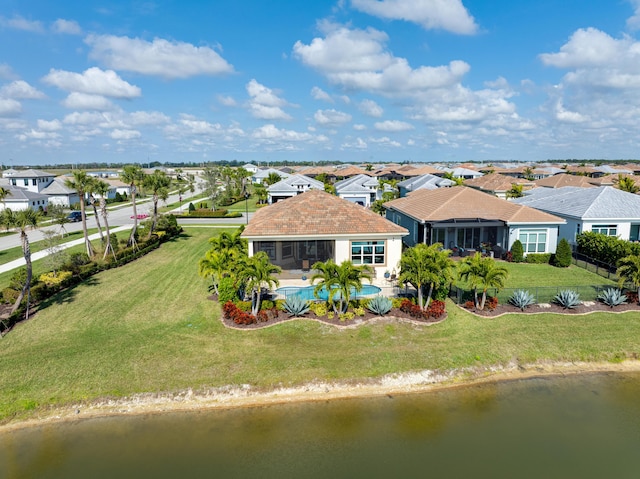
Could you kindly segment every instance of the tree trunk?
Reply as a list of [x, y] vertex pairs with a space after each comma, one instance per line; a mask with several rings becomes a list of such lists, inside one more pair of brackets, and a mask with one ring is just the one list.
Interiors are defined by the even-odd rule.
[[255, 287], [252, 293], [254, 296], [255, 294], [255, 301], [253, 301], [252, 314], [257, 317], [257, 315], [260, 309], [261, 297], [261, 290], [259, 286], [256, 291]]
[[425, 305], [423, 309], [425, 310], [428, 308], [431, 301], [432, 296], [434, 287], [433, 283], [430, 283], [430, 286]]
[[85, 244], [88, 257], [91, 258], [94, 256], [94, 251], [91, 243], [89, 239], [88, 234], [86, 220], [86, 207], [85, 203], [84, 192], [80, 192], [80, 197], [81, 215], [83, 232], [85, 240]]
[[422, 284], [421, 284], [416, 287], [417, 291], [417, 295], [418, 305], [422, 310], [423, 308], [423, 297]]
[[135, 249], [137, 245], [136, 244], [135, 236], [136, 234], [138, 222], [137, 214], [136, 195], [136, 189], [134, 185], [131, 189], [131, 195], [133, 211], [133, 215], [134, 223], [127, 245], [132, 247]]
[[27, 297], [27, 303], [25, 319], [28, 319], [29, 313], [30, 291], [30, 285], [32, 277], [32, 267], [30, 247], [29, 240], [24, 229], [21, 233], [21, 239], [24, 259], [25, 259], [27, 274], [26, 281], [19, 295], [10, 312], [12, 315], [18, 309], [26, 294]]
[[110, 230], [107, 216], [108, 214], [106, 206], [106, 200], [102, 197], [100, 201], [101, 214], [103, 218], [105, 226], [106, 234], [106, 240], [105, 249], [103, 255], [103, 261], [110, 252], [113, 254], [114, 260], [117, 259], [113, 247], [111, 243]]
[[151, 227], [149, 233], [149, 237], [154, 232], [157, 224], [158, 210], [158, 206], [157, 208], [159, 198], [158, 194], [154, 194], [153, 197], [153, 217]]
[[484, 310], [484, 308], [486, 300], [486, 290], [483, 290], [481, 304], [479, 309], [482, 310]]
[[100, 240], [101, 238], [101, 244], [104, 244], [104, 238], [101, 225], [100, 223], [96, 205], [95, 198], [91, 197], [92, 205], [97, 226], [99, 230]]

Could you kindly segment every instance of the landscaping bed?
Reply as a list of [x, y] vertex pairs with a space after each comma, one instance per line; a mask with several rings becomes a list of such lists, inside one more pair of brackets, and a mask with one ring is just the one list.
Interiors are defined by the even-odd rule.
[[490, 318], [500, 316], [504, 314], [535, 314], [548, 313], [577, 315], [598, 312], [620, 313], [630, 311], [640, 312], [640, 306], [636, 303], [629, 303], [616, 306], [612, 308], [599, 301], [586, 301], [576, 307], [569, 309], [553, 303], [549, 303], [535, 304], [528, 307], [523, 311], [516, 307], [510, 304], [498, 304], [495, 308], [491, 309], [480, 310], [475, 308], [468, 308], [460, 304], [459, 307], [476, 315]]

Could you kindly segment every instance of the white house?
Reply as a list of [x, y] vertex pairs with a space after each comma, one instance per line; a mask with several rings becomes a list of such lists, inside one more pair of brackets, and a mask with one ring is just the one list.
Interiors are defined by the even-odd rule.
[[337, 196], [344, 199], [358, 204], [362, 206], [370, 207], [373, 202], [381, 198], [381, 192], [378, 191], [379, 182], [376, 178], [363, 174], [358, 175], [346, 178], [334, 184]]
[[300, 174], [296, 174], [288, 177], [268, 187], [268, 203], [272, 204], [284, 199], [299, 195], [309, 190], [314, 189], [324, 191], [324, 183]]
[[42, 194], [30, 191], [25, 188], [21, 188], [10, 185], [8, 187], [9, 193], [2, 204], [0, 202], [0, 209], [8, 208], [14, 211], [24, 210], [30, 208], [36, 211], [46, 210], [48, 206], [48, 197]]
[[53, 182], [55, 175], [44, 171], [32, 169], [26, 170], [17, 170], [9, 179], [12, 186], [24, 188], [32, 192], [39, 193]]
[[80, 202], [79, 196], [76, 190], [66, 186], [64, 178], [55, 178], [54, 181], [41, 191], [41, 193], [47, 196], [50, 204], [57, 204], [65, 207], [69, 207]]

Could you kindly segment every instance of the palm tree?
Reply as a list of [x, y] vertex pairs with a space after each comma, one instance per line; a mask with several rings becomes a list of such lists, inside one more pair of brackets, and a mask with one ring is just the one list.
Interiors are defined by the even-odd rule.
[[231, 234], [225, 231], [224, 231], [217, 236], [210, 238], [209, 242], [212, 246], [212, 249], [216, 251], [231, 250], [235, 250], [248, 255], [248, 249], [247, 240], [241, 237], [244, 227], [242, 226], [233, 233]]
[[99, 217], [97, 209], [97, 203], [96, 198], [92, 195], [96, 192], [95, 190], [96, 186], [96, 182], [99, 181], [97, 178], [92, 177], [87, 192], [89, 200], [90, 198], [90, 203], [92, 207], [94, 212], [94, 216], [99, 232], [101, 243], [102, 245], [105, 242], [101, 224], [99, 220]]
[[523, 196], [523, 184], [513, 183], [511, 189], [506, 192], [506, 197], [507, 199], [512, 198], [518, 198]]
[[88, 234], [86, 220], [86, 200], [85, 196], [91, 189], [93, 178], [87, 175], [86, 171], [82, 170], [73, 170], [72, 177], [65, 180], [66, 186], [76, 190], [78, 194], [80, 203], [82, 226], [86, 249], [87, 254], [90, 258], [94, 256], [94, 252], [93, 247], [89, 239]]
[[[460, 279], [467, 281], [474, 292], [474, 303], [477, 309], [483, 310], [486, 300], [486, 295], [488, 288], [492, 287], [498, 289], [503, 288], [508, 275], [508, 271], [504, 266], [498, 265], [494, 259], [489, 257], [483, 258], [479, 252], [473, 256], [467, 257], [461, 263], [459, 273]], [[478, 288], [482, 288], [482, 298], [480, 304], [478, 301]]]
[[106, 199], [110, 186], [108, 183], [102, 180], [96, 180], [93, 186], [93, 191], [100, 196], [99, 202], [101, 215], [104, 221], [106, 233], [105, 249], [103, 255], [104, 260], [110, 252], [113, 256], [116, 259], [115, 251], [111, 242], [110, 230], [108, 222], [108, 213]]
[[256, 316], [260, 310], [261, 300], [261, 292], [263, 287], [270, 287], [279, 285], [279, 280], [273, 275], [281, 273], [281, 268], [271, 263], [267, 254], [263, 251], [258, 251], [254, 256], [247, 258], [243, 263], [240, 272], [240, 279], [246, 284], [246, 288], [251, 291], [252, 314]]
[[[401, 257], [400, 264], [401, 271], [399, 277], [400, 282], [412, 284], [416, 288], [418, 296], [418, 305], [425, 310], [429, 305], [434, 291], [441, 286], [447, 286], [453, 282], [453, 276], [454, 264], [450, 257], [451, 251], [442, 249], [442, 243], [434, 243], [433, 245], [419, 244], [406, 250]], [[429, 287], [426, 300], [423, 305], [423, 291], [427, 286]]]
[[633, 178], [619, 174], [616, 182], [619, 190], [635, 194], [640, 191], [640, 187], [637, 186]]
[[145, 175], [141, 168], [136, 165], [125, 165], [120, 176], [122, 181], [129, 185], [133, 211], [133, 217], [134, 223], [127, 245], [128, 246], [136, 247], [136, 238], [138, 223], [136, 200], [137, 189], [143, 182]]
[[6, 197], [11, 195], [11, 190], [3, 187], [0, 187], [0, 203], [5, 204], [5, 201]]
[[17, 310], [25, 297], [27, 298], [25, 320], [29, 318], [30, 293], [33, 270], [32, 266], [30, 245], [27, 233], [27, 228], [37, 228], [40, 217], [40, 214], [30, 208], [13, 213], [10, 209], [4, 209], [9, 223], [20, 231], [20, 237], [23, 254], [25, 261], [27, 274], [26, 281], [18, 297], [11, 310], [11, 315]]
[[204, 257], [199, 262], [199, 274], [205, 278], [210, 277], [212, 281], [212, 288], [215, 294], [219, 294], [219, 288], [220, 280], [226, 275], [231, 274], [231, 270], [237, 256], [230, 251], [226, 250], [218, 251], [212, 249], [206, 252]]
[[152, 193], [153, 205], [153, 217], [149, 235], [151, 235], [155, 229], [157, 223], [158, 211], [158, 202], [160, 198], [165, 202], [169, 194], [169, 187], [171, 184], [171, 180], [164, 171], [159, 170], [155, 170], [153, 174], [146, 175], [143, 182], [143, 187], [148, 191]]
[[264, 181], [269, 186], [279, 182], [281, 180], [281, 176], [278, 173], [274, 172], [270, 172]]
[[637, 288], [638, 300], [640, 303], [640, 256], [634, 255], [630, 255], [619, 260], [617, 270], [616, 272], [619, 278], [620, 286], [626, 282], [631, 283]]
[[[331, 258], [325, 262], [316, 262], [311, 268], [318, 272], [311, 277], [311, 285], [317, 280], [320, 280], [314, 289], [314, 294], [317, 298], [323, 289], [328, 293], [328, 300], [337, 314], [345, 312], [348, 308], [352, 290], [359, 293], [362, 290], [363, 280], [366, 279], [371, 283], [372, 275], [372, 269], [367, 265], [354, 265], [350, 260], [344, 261], [338, 266]], [[334, 296], [339, 298], [337, 309], [334, 301]]]

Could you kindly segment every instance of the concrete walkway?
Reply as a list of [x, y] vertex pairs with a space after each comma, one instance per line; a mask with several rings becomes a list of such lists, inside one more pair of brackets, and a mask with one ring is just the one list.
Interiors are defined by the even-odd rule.
[[[20, 258], [0, 265], [0, 273], [12, 270], [23, 266], [26, 264], [24, 258]], [[84, 244], [84, 237], [79, 239], [70, 241], [59, 245], [60, 249], [66, 249], [78, 245]], [[32, 254], [30, 260], [35, 261], [41, 259], [49, 255], [46, 249]], [[132, 228], [132, 225], [125, 225], [114, 228], [110, 228], [111, 233], [127, 230]], [[89, 236], [90, 240], [100, 239], [100, 234], [96, 233]]]

